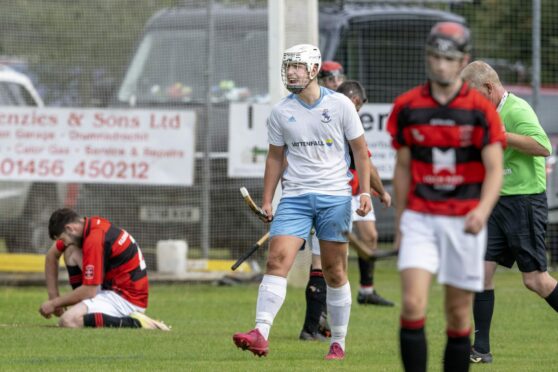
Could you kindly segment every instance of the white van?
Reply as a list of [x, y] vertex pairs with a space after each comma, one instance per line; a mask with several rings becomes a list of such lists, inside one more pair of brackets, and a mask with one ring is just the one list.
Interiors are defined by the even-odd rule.
[[[48, 234], [48, 220], [52, 211], [61, 205], [60, 201], [64, 200], [67, 188], [66, 184], [40, 183], [9, 181], [0, 181], [0, 236], [4, 238], [7, 250], [11, 252], [32, 252], [37, 253], [46, 251], [51, 243]], [[20, 106], [43, 107], [44, 103], [31, 81], [27, 76], [8, 67], [0, 65], [0, 108], [6, 106]]]

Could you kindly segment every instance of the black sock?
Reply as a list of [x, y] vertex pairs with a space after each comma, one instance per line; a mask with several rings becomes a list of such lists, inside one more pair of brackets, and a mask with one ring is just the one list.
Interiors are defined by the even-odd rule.
[[68, 272], [69, 278], [69, 282], [72, 288], [72, 289], [76, 289], [82, 285], [82, 271], [79, 266], [71, 266], [67, 265], [66, 267]]
[[366, 287], [373, 286], [373, 275], [374, 263], [371, 261], [363, 259], [359, 257], [358, 259], [360, 276], [360, 285]]
[[318, 332], [319, 326], [319, 322], [321, 314], [326, 311], [326, 283], [321, 270], [315, 270], [311, 269], [310, 276], [306, 289], [306, 314], [303, 328], [306, 332], [313, 333]]
[[470, 330], [462, 331], [455, 331], [447, 330], [447, 342], [444, 357], [444, 372], [455, 372], [468, 371], [470, 363], [469, 359], [471, 347], [470, 338]]
[[405, 372], [423, 372], [427, 370], [427, 343], [424, 328], [425, 318], [415, 321], [410, 321], [401, 319], [400, 338], [400, 347], [401, 357]]
[[546, 302], [556, 311], [558, 312], [558, 284], [557, 284], [553, 291], [545, 298]]
[[137, 320], [130, 317], [116, 317], [101, 313], [90, 313], [83, 316], [84, 324], [85, 327], [89, 327], [100, 328], [104, 327], [113, 328], [141, 328], [141, 324]]
[[474, 349], [479, 352], [484, 354], [490, 352], [490, 339], [489, 337], [492, 317], [494, 309], [495, 297], [493, 289], [474, 294], [475, 295], [473, 309], [475, 328], [475, 332]]

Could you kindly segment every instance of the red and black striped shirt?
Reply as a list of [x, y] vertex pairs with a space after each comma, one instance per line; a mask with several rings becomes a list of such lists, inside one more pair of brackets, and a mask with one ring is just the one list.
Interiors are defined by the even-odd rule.
[[444, 105], [439, 104], [431, 95], [430, 84], [426, 83], [403, 94], [396, 99], [391, 113], [388, 119], [388, 131], [392, 137], [392, 146], [397, 149], [403, 146], [409, 147], [411, 152], [411, 182], [406, 208], [425, 213], [455, 216], [465, 215], [478, 204], [485, 175], [485, 170], [481, 156], [482, 149], [487, 145], [498, 142], [505, 146], [505, 135], [501, 120], [493, 105], [478, 92], [464, 83], [454, 98]]
[[101, 285], [103, 289], [114, 291], [133, 304], [143, 308], [147, 308], [148, 302], [148, 282], [146, 265], [140, 249], [138, 245], [129, 233], [111, 224], [108, 220], [98, 217], [90, 217], [85, 219], [83, 242], [83, 285]]

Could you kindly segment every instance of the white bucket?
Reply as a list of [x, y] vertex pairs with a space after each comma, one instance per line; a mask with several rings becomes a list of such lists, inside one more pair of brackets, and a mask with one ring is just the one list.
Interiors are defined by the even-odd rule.
[[186, 241], [182, 240], [166, 240], [162, 241], [158, 241], [156, 247], [157, 267], [157, 271], [163, 273], [184, 274], [186, 270], [186, 262], [188, 246]]

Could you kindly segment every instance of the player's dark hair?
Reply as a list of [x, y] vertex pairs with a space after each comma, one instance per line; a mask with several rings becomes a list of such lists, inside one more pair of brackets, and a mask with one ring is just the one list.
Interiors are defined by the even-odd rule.
[[365, 90], [363, 86], [358, 81], [354, 80], [347, 80], [338, 87], [337, 92], [343, 94], [351, 99], [356, 96], [360, 98], [363, 103], [367, 103], [367, 98]]
[[48, 227], [50, 239], [54, 240], [61, 234], [63, 233], [66, 225], [73, 222], [79, 222], [80, 216], [73, 210], [69, 208], [62, 208], [53, 212], [49, 220], [49, 225]]

